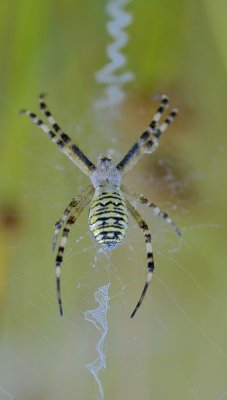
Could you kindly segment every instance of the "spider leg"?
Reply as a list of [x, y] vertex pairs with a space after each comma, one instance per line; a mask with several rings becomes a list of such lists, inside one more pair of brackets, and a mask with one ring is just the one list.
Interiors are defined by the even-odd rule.
[[52, 114], [44, 100], [44, 99], [46, 96], [46, 94], [42, 93], [39, 96], [39, 104], [41, 112], [45, 115], [49, 123], [54, 130], [63, 140], [67, 137], [66, 141], [69, 146], [69, 142], [72, 146], [72, 142], [70, 138], [64, 133], [62, 129], [58, 124]]
[[73, 215], [69, 217], [63, 230], [60, 246], [59, 246], [57, 255], [55, 263], [56, 269], [56, 282], [57, 298], [59, 309], [60, 316], [63, 316], [63, 311], [61, 295], [60, 276], [61, 270], [61, 266], [63, 259], [63, 255], [67, 241], [70, 230], [73, 224], [75, 223], [76, 219], [75, 215]]
[[159, 216], [160, 217], [168, 224], [169, 224], [178, 236], [181, 237], [182, 235], [180, 231], [172, 220], [168, 215], [167, 213], [162, 210], [155, 204], [148, 199], [142, 194], [138, 194], [134, 192], [133, 192], [123, 185], [122, 184], [121, 188], [125, 193], [139, 201], [141, 204], [145, 204], [148, 208], [151, 208], [155, 216]]
[[164, 121], [156, 130], [155, 128], [154, 135], [155, 137], [159, 138], [161, 134], [165, 131], [174, 120], [178, 114], [179, 110], [177, 108], [173, 108], [166, 119]]
[[164, 112], [169, 106], [169, 101], [167, 96], [163, 94], [161, 97], [161, 105], [157, 110], [150, 123], [146, 131], [144, 131], [137, 141], [130, 149], [126, 154], [122, 160], [118, 163], [117, 168], [123, 175], [127, 173], [139, 160], [144, 154], [149, 153], [153, 153], [158, 146], [159, 142], [159, 138], [161, 135], [173, 121], [177, 115], [178, 109], [174, 108], [164, 122], [160, 126], [159, 123], [160, 119]]
[[143, 231], [145, 240], [147, 257], [147, 265], [148, 271], [147, 275], [146, 282], [139, 300], [131, 315], [132, 319], [136, 313], [138, 309], [141, 305], [143, 301], [151, 281], [153, 275], [154, 267], [154, 263], [152, 246], [151, 241], [151, 235], [147, 224], [143, 218], [140, 215], [136, 209], [132, 206], [130, 202], [126, 199], [126, 203], [129, 210], [132, 215], [139, 226], [142, 230]]
[[76, 207], [77, 203], [74, 197], [72, 200], [64, 211], [64, 212], [61, 218], [55, 223], [54, 238], [53, 236], [52, 247], [52, 251], [54, 251], [56, 246], [57, 241], [60, 230], [62, 226], [65, 222], [69, 215], [73, 210]]
[[162, 95], [156, 95], [152, 98], [155, 100], [160, 98], [161, 100], [161, 104], [154, 115], [152, 119], [150, 124], [149, 125], [150, 128], [152, 128], [155, 126], [156, 126], [165, 110], [169, 107], [169, 97], [164, 94], [160, 94]]
[[[161, 135], [175, 119], [178, 113], [178, 109], [176, 108], [174, 108], [170, 113], [163, 123], [158, 127], [158, 125], [155, 129], [152, 136], [153, 136], [153, 139], [149, 139], [142, 147], [141, 150], [141, 154], [139, 158], [141, 158], [143, 154], [150, 154], [154, 152], [158, 146], [159, 144], [159, 139]], [[137, 162], [136, 160], [135, 163]]]
[[52, 243], [52, 251], [56, 250], [55, 249], [59, 233], [63, 225], [68, 217], [77, 206], [83, 197], [88, 195], [92, 187], [90, 184], [89, 187], [79, 195], [71, 200], [71, 201], [67, 207], [64, 211], [62, 216], [55, 224], [54, 235]]
[[78, 146], [74, 144], [69, 136], [61, 130], [59, 126], [55, 122], [55, 121], [42, 99], [44, 95], [40, 95], [40, 106], [42, 110], [47, 117], [49, 122], [54, 128], [55, 132], [48, 127], [36, 114], [28, 110], [21, 110], [20, 114], [25, 114], [39, 127], [43, 130], [54, 143], [58, 146], [59, 150], [67, 156], [74, 164], [80, 168], [82, 172], [89, 176], [93, 173], [96, 168], [95, 166], [85, 155], [79, 148]]
[[46, 94], [42, 93], [39, 96], [39, 105], [42, 112], [46, 117], [49, 123], [56, 133], [63, 133], [63, 132], [61, 128], [57, 123], [55, 119], [50, 111], [48, 107], [44, 101]]
[[56, 270], [56, 283], [57, 297], [59, 308], [59, 312], [62, 317], [63, 315], [63, 310], [61, 296], [60, 277], [61, 269], [61, 265], [63, 261], [63, 256], [64, 252], [72, 225], [74, 224], [81, 213], [90, 200], [93, 192], [93, 190], [90, 190], [90, 193], [83, 197], [81, 200], [74, 209], [73, 209], [71, 214], [69, 215], [62, 233], [62, 235], [55, 262]]

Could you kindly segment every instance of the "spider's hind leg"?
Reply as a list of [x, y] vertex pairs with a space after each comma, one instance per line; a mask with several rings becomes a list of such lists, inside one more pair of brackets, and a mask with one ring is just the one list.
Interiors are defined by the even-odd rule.
[[[58, 249], [55, 263], [56, 269], [56, 281], [57, 297], [59, 308], [59, 312], [62, 317], [63, 311], [62, 305], [61, 294], [60, 279], [61, 267], [63, 260], [63, 256], [64, 252], [72, 225], [74, 224], [81, 213], [85, 207], [89, 202], [94, 191], [94, 189], [90, 184], [88, 188], [81, 196], [78, 201], [69, 211], [69, 207], [67, 207], [64, 213], [62, 218], [59, 220], [59, 224], [63, 224], [64, 220], [68, 217], [64, 228], [63, 229], [61, 240]], [[60, 230], [59, 226], [55, 231], [55, 235], [53, 245], [55, 245], [57, 239], [55, 239], [56, 235], [56, 231], [57, 229], [57, 236]], [[72, 200], [70, 204], [74, 201]]]
[[59, 233], [61, 229], [61, 228], [70, 214], [73, 210], [76, 207], [77, 203], [75, 198], [74, 197], [65, 210], [62, 216], [55, 224], [54, 235], [52, 243], [52, 251], [56, 250], [55, 249]]
[[79, 206], [79, 204], [85, 197], [90, 195], [90, 192], [93, 192], [93, 188], [90, 184], [84, 191], [77, 196], [73, 198], [69, 204], [64, 211], [61, 217], [55, 224], [54, 234], [52, 242], [52, 251], [56, 250], [55, 249], [59, 233], [62, 227], [69, 216], [71, 214], [72, 214], [74, 209], [77, 209], [77, 206]]
[[60, 246], [59, 246], [57, 254], [55, 263], [56, 267], [56, 283], [57, 297], [59, 308], [60, 317], [61, 316], [63, 316], [63, 312], [61, 294], [60, 277], [61, 269], [61, 265], [63, 261], [63, 255], [70, 231], [73, 224], [75, 223], [76, 219], [75, 215], [73, 215], [69, 217], [63, 230]]
[[127, 207], [134, 218], [143, 232], [146, 246], [147, 260], [147, 265], [148, 271], [145, 285], [139, 300], [131, 315], [132, 319], [143, 302], [145, 296], [151, 281], [153, 275], [154, 267], [154, 263], [152, 246], [151, 241], [151, 234], [149, 230], [148, 226], [144, 219], [142, 218], [138, 212], [131, 204], [127, 199], [126, 201]]

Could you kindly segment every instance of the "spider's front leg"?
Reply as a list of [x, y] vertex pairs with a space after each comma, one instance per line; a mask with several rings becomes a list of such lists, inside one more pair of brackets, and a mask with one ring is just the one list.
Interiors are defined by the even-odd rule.
[[178, 113], [178, 109], [176, 108], [173, 109], [163, 123], [159, 124], [159, 122], [163, 114], [169, 105], [169, 100], [167, 96], [163, 94], [164, 95], [160, 95], [161, 100], [161, 104], [157, 110], [150, 123], [148, 127], [141, 135], [137, 141], [130, 149], [126, 154], [122, 160], [118, 163], [117, 168], [121, 173], [123, 175], [127, 173], [140, 159], [143, 155], [149, 153], [153, 153], [157, 148], [159, 143], [159, 139], [161, 135], [168, 127], [174, 120]]
[[41, 94], [39, 98], [40, 109], [47, 118], [50, 124], [53, 129], [49, 129], [49, 127], [34, 113], [26, 109], [21, 110], [20, 113], [26, 115], [40, 128], [47, 134], [51, 141], [55, 143], [61, 152], [67, 156], [75, 165], [81, 169], [81, 171], [90, 177], [96, 168], [94, 164], [90, 161], [77, 145], [73, 143], [70, 137], [64, 132], [62, 130], [52, 115], [44, 101], [44, 95]]

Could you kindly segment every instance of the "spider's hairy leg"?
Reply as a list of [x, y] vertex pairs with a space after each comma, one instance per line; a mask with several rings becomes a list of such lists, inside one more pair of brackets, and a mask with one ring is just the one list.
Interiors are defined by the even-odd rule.
[[169, 117], [165, 120], [163, 124], [159, 126], [159, 122], [161, 117], [165, 111], [169, 106], [169, 100], [167, 96], [163, 94], [159, 96], [161, 100], [161, 104], [154, 115], [148, 127], [141, 135], [137, 141], [130, 149], [126, 154], [122, 160], [118, 163], [117, 168], [123, 175], [127, 173], [139, 160], [144, 154], [154, 152], [158, 146], [159, 142], [158, 140], [162, 132], [164, 132], [169, 124], [173, 121], [177, 113], [177, 109], [175, 109], [170, 113]]
[[55, 264], [56, 268], [56, 282], [57, 298], [59, 309], [60, 316], [63, 316], [63, 311], [61, 295], [60, 276], [61, 270], [61, 266], [63, 259], [63, 255], [67, 241], [70, 230], [73, 224], [75, 223], [76, 219], [75, 215], [69, 217], [63, 230], [61, 241], [56, 258]]
[[50, 130], [48, 126], [44, 124], [44, 122], [34, 113], [28, 110], [24, 109], [20, 111], [20, 114], [25, 115], [26, 115], [39, 127], [43, 130], [54, 143], [58, 145], [59, 138], [57, 134]]
[[[96, 169], [95, 165], [91, 162], [79, 148], [76, 144], [73, 143], [71, 139], [67, 134], [62, 131], [58, 125], [54, 126], [55, 132], [48, 127], [36, 114], [28, 110], [24, 109], [19, 112], [28, 116], [37, 126], [41, 128], [58, 147], [60, 151], [66, 155], [74, 164], [80, 168], [82, 172], [89, 176], [91, 176]], [[43, 110], [44, 114], [49, 113], [49, 121], [55, 121], [48, 110], [45, 113], [45, 104], [44, 102]], [[60, 129], [57, 132], [57, 126]], [[42, 95], [40, 102], [42, 103]]]
[[39, 96], [39, 105], [42, 112], [46, 117], [49, 123], [56, 133], [63, 133], [62, 129], [60, 127], [57, 123], [55, 119], [44, 101], [44, 99], [46, 96], [46, 94], [42, 93]]
[[152, 202], [151, 202], [142, 194], [140, 194], [139, 199], [140, 202], [150, 208], [151, 208], [154, 214], [162, 218], [165, 222], [169, 224], [178, 236], [181, 237], [182, 235], [182, 234], [178, 228], [172, 220], [168, 215], [167, 213], [160, 209], [157, 205]]
[[58, 236], [61, 228], [64, 223], [74, 208], [75, 208], [76, 204], [75, 198], [72, 199], [72, 200], [64, 211], [64, 212], [62, 216], [55, 224], [54, 237], [53, 236], [52, 247], [52, 251], [54, 251], [56, 246]]
[[151, 208], [154, 214], [154, 215], [158, 216], [164, 220], [167, 224], [171, 226], [171, 227], [180, 238], [182, 235], [182, 234], [176, 225], [168, 215], [167, 213], [162, 210], [155, 204], [148, 199], [142, 194], [138, 194], [129, 190], [126, 186], [122, 185], [121, 187], [122, 191], [137, 200], [142, 204], [146, 205], [149, 208]]
[[178, 113], [178, 109], [174, 107], [168, 116], [160, 126], [157, 126], [155, 127], [153, 132], [152, 139], [150, 139], [142, 146], [141, 150], [141, 154], [150, 154], [154, 152], [158, 146], [159, 144], [159, 139], [161, 135], [175, 119]]
[[154, 136], [157, 138], [159, 138], [161, 135], [169, 126], [174, 121], [177, 116], [179, 112], [180, 111], [176, 108], [173, 108], [167, 117], [161, 125], [156, 129], [155, 128]]
[[154, 263], [152, 246], [151, 241], [151, 234], [149, 230], [148, 226], [144, 219], [142, 218], [138, 212], [131, 204], [127, 199], [126, 201], [127, 207], [137, 223], [142, 230], [143, 231], [145, 240], [147, 257], [147, 265], [148, 271], [147, 275], [146, 282], [139, 300], [131, 315], [132, 319], [143, 302], [145, 296], [151, 281], [153, 275], [154, 267]]
[[156, 126], [165, 110], [169, 107], [169, 98], [165, 94], [161, 94], [159, 95], [154, 95], [153, 98], [154, 100], [159, 99], [161, 100], [161, 103], [159, 107], [153, 117], [150, 124], [149, 125], [150, 128], [152, 128], [155, 126]]
[[89, 193], [81, 199], [81, 200], [77, 205], [72, 211], [67, 220], [65, 226], [63, 230], [61, 239], [57, 254], [55, 263], [56, 269], [56, 281], [57, 297], [59, 308], [59, 312], [61, 316], [63, 316], [63, 312], [61, 296], [60, 277], [61, 269], [61, 265], [63, 261], [63, 256], [64, 252], [72, 225], [74, 224], [81, 213], [90, 200], [94, 190], [91, 188]]
[[93, 188], [90, 184], [89, 187], [85, 190], [79, 195], [71, 200], [71, 201], [67, 207], [64, 211], [62, 217], [55, 223], [54, 238], [53, 236], [52, 247], [52, 251], [56, 250], [55, 249], [59, 233], [61, 229], [61, 228], [70, 214], [72, 214], [74, 208], [75, 209], [81, 200], [81, 199], [89, 194]]

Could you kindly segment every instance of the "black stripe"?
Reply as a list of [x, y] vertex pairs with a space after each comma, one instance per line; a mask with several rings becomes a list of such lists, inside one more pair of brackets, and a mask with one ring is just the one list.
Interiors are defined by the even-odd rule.
[[[116, 229], [110, 230], [106, 230], [105, 227], [101, 227], [100, 228], [102, 229], [98, 229], [94, 231], [94, 235], [98, 236], [101, 235], [109, 235], [107, 234], [113, 235], [111, 234], [116, 235], [122, 235], [122, 231], [125, 230], [120, 228], [121, 227], [112, 227], [114, 228], [118, 228]], [[106, 227], [106, 228], [110, 228], [108, 227]], [[97, 232], [98, 231], [100, 232]]]
[[170, 112], [170, 115], [171, 117], [175, 117], [177, 114], [177, 112], [173, 110], [173, 111]]
[[63, 259], [62, 255], [57, 255], [56, 260], [55, 264], [56, 262], [56, 266], [60, 266], [60, 264], [61, 264]]
[[56, 135], [53, 131], [50, 130], [48, 133], [51, 139], [52, 139], [57, 136]]
[[72, 216], [68, 219], [67, 224], [71, 225], [74, 224], [75, 220], [75, 218], [76, 217]]
[[95, 217], [103, 214], [109, 214], [110, 212], [113, 213], [118, 214], [124, 216], [128, 217], [127, 216], [127, 214], [125, 212], [116, 210], [109, 210], [105, 211], [95, 212], [91, 214], [91, 217]]
[[139, 147], [138, 143], [135, 143], [133, 146], [128, 152], [125, 156], [117, 166], [116, 168], [118, 169], [122, 169], [133, 156], [138, 152], [140, 147]]
[[164, 110], [164, 107], [162, 106], [160, 106], [157, 111], [156, 114], [161, 113], [162, 114]]
[[63, 246], [59, 246], [58, 252], [61, 253], [65, 252], [64, 251], [64, 247]]
[[151, 241], [151, 234], [145, 234], [145, 239], [146, 243]]
[[141, 228], [141, 229], [146, 230], [148, 229], [148, 225], [144, 222], [146, 221], [141, 220], [143, 221], [140, 221], [140, 224], [139, 224]]
[[60, 128], [58, 124], [56, 123], [54, 123], [53, 126], [54, 129], [57, 133], [60, 129]]
[[104, 217], [97, 218], [95, 222], [100, 221], [106, 221], [112, 219], [114, 219], [116, 221], [123, 221], [125, 220], [121, 217], [116, 216], [118, 215], [114, 216], [110, 216], [112, 215]]
[[[102, 231], [100, 232], [96, 235], [94, 236], [97, 237], [101, 235], [101, 239], [99, 240], [108, 240], [110, 241], [119, 240], [119, 236], [122, 236], [122, 231], [112, 231], [104, 232], [106, 231]], [[108, 237], [108, 235], [111, 235], [111, 237]]]
[[101, 194], [96, 197], [96, 200], [102, 200], [107, 198], [121, 200], [122, 198], [122, 196], [116, 194], [116, 195], [111, 194], [113, 193], [106, 193], [105, 195]]
[[152, 121], [149, 126], [150, 128], [154, 129], [155, 128], [157, 123], [155, 122], [157, 121]]
[[72, 150], [89, 168], [95, 170], [96, 168], [94, 164], [89, 160], [88, 159], [80, 149], [79, 149], [74, 143], [71, 147]]
[[148, 131], [145, 131], [145, 133], [144, 131], [140, 137], [140, 140], [144, 141], [144, 142], [149, 138], [150, 134]]
[[61, 139], [65, 142], [63, 143], [67, 143], [71, 142], [71, 141], [70, 137], [65, 133], [63, 133], [60, 135]]
[[118, 203], [116, 203], [112, 201], [107, 202], [104, 204], [98, 201], [98, 202], [94, 207], [94, 208], [99, 205], [103, 207], [105, 207], [111, 204], [115, 206], [116, 207], [117, 207], [121, 206], [125, 208], [124, 204], [120, 202]]
[[147, 258], [153, 258], [153, 254], [150, 252], [147, 253]]
[[62, 147], [63, 149], [64, 145], [63, 141], [59, 139], [56, 143], [61, 149]]
[[162, 99], [161, 103], [164, 105], [168, 104], [168, 97], [167, 99], [166, 97]]
[[[96, 222], [101, 222], [104, 224], [102, 225], [107, 225], [110, 227], [111, 226], [116, 227], [114, 226], [119, 225], [119, 222], [122, 221], [125, 223], [127, 221], [123, 220], [125, 219], [120, 217], [114, 216], [110, 216], [108, 217], [102, 217], [98, 218], [92, 223], [90, 224], [92, 225], [98, 223]], [[107, 221], [111, 220], [109, 219], [113, 219], [114, 221], [109, 223], [108, 225], [107, 223]]]
[[40, 108], [42, 109], [46, 108], [46, 106], [44, 102], [40, 102]]
[[152, 262], [148, 262], [148, 268], [149, 272], [153, 272], [154, 270], [154, 263]]

